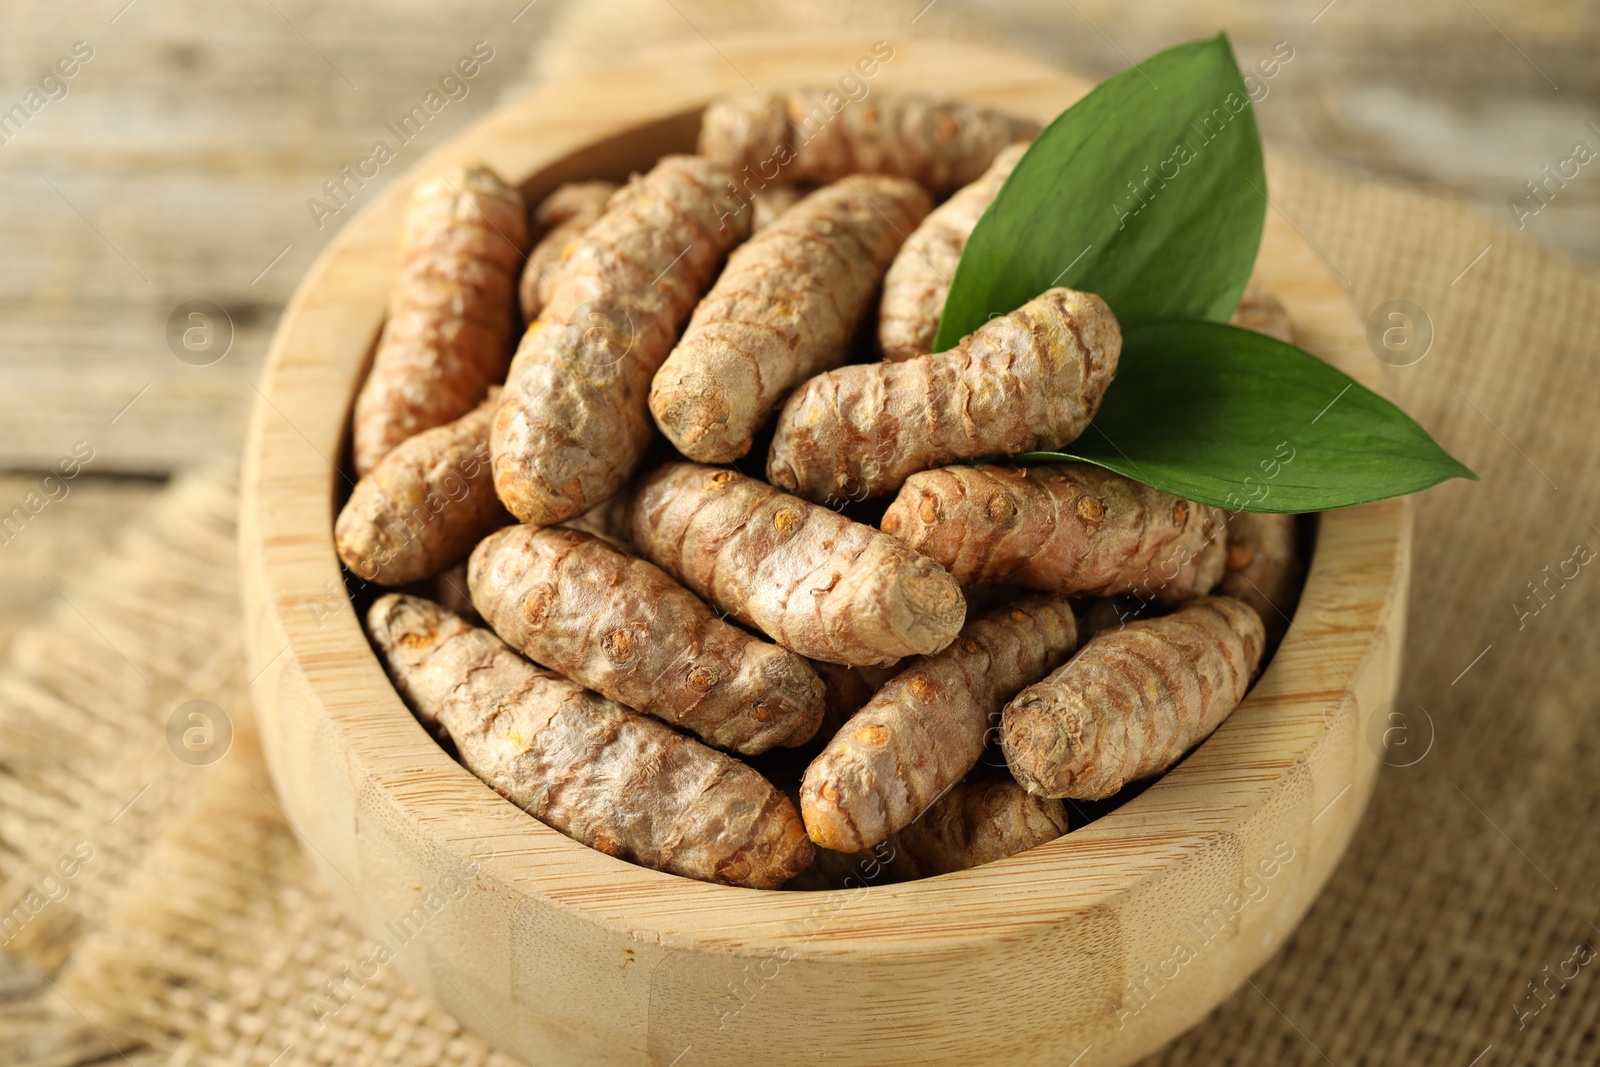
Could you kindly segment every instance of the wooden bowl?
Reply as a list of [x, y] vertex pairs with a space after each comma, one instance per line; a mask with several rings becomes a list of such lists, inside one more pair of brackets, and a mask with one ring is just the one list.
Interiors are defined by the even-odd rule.
[[[501, 109], [417, 164], [368, 203], [323, 253], [287, 309], [273, 346], [249, 436], [241, 536], [252, 676], [263, 741], [283, 807], [342, 907], [368, 934], [399, 954], [394, 966], [470, 1030], [502, 1050], [538, 1064], [800, 1064], [1051, 1063], [1128, 1064], [1199, 1021], [1282, 944], [1326, 880], [1357, 826], [1379, 765], [1364, 726], [1395, 689], [1408, 575], [1410, 514], [1403, 499], [1323, 515], [1296, 627], [1242, 707], [1182, 764], [1114, 813], [1047, 845], [984, 867], [912, 883], [821, 893], [762, 892], [700, 883], [633, 866], [582, 846], [528, 817], [465, 771], [417, 724], [385, 677], [344, 591], [331, 537], [350, 403], [366, 367], [394, 272], [397, 226], [408, 189], [451, 163], [479, 158], [538, 197], [565, 179], [643, 171], [664, 151], [691, 150], [703, 102], [730, 87], [833, 84], [871, 50], [872, 42], [783, 38], [672, 52], [648, 64], [557, 84]], [[1088, 88], [1080, 79], [967, 44], [901, 41], [869, 86], [952, 94], [1048, 120]], [[1302, 344], [1371, 386], [1378, 370], [1340, 286], [1281, 216], [1270, 211], [1258, 270], [1288, 307]]]

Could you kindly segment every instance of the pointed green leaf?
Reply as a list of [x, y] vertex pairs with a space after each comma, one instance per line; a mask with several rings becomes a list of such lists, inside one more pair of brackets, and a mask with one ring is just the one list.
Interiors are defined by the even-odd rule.
[[1264, 223], [1266, 187], [1259, 135], [1248, 92], [1224, 34], [1215, 38], [1170, 48], [1101, 84], [1047, 127], [1028, 150], [974, 230], [961, 257], [943, 311], [935, 350], [947, 350], [993, 315], [1007, 313], [1055, 285], [1093, 292], [1105, 298], [1125, 328], [1147, 321], [1195, 317], [1225, 322], [1236, 306], [1254, 262]]
[[1427, 432], [1398, 407], [1311, 354], [1268, 336], [1216, 323], [1177, 321], [1139, 326], [1125, 333], [1119, 370], [1092, 424], [1076, 441], [1057, 452], [1025, 453], [1022, 460], [1078, 459], [1096, 464], [1180, 497], [1235, 510], [1287, 513], [1313, 512], [1407, 494], [1455, 477], [1477, 477], [1440, 447]]

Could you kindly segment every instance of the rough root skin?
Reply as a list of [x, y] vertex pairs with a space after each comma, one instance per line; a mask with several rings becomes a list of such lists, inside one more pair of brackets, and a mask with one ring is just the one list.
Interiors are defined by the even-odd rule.
[[908, 238], [885, 275], [879, 315], [878, 338], [884, 360], [900, 361], [933, 352], [938, 325], [961, 253], [976, 224], [1026, 150], [1028, 143], [1017, 143], [1004, 149], [985, 173], [934, 210]]
[[1218, 590], [1251, 606], [1264, 621], [1268, 650], [1276, 647], [1288, 630], [1298, 602], [1306, 573], [1306, 564], [1301, 551], [1296, 518], [1290, 515], [1237, 512], [1228, 517], [1228, 549], [1225, 569]]
[[389, 593], [368, 611], [368, 629], [399, 691], [425, 726], [442, 728], [454, 742], [467, 769], [519, 807], [564, 834], [597, 850], [644, 866], [705, 881], [767, 889], [776, 888], [810, 864], [814, 852], [792, 803], [755, 771], [685, 735], [528, 663], [489, 631], [472, 627], [430, 601]]
[[988, 465], [946, 468], [911, 475], [881, 521], [882, 528], [942, 565], [962, 584], [1002, 582], [1071, 595], [1103, 597], [1129, 594], [1170, 604], [1212, 591], [1222, 576], [1227, 553], [1226, 514], [1220, 509], [1183, 500], [1087, 463], [1026, 466]]
[[519, 287], [519, 302], [524, 321], [530, 323], [537, 319], [551, 292], [559, 269], [579, 239], [603, 213], [607, 203], [619, 186], [611, 181], [585, 181], [562, 184], [547, 197], [533, 211], [534, 230], [541, 235], [528, 256]]
[[767, 464], [769, 482], [815, 502], [858, 500], [897, 490], [911, 474], [960, 461], [1059, 447], [1076, 438], [1089, 423], [1115, 373], [1121, 347], [1120, 329], [1108, 306], [1099, 297], [1057, 287], [1006, 316], [991, 320], [949, 351], [899, 362], [847, 365], [810, 379], [789, 398], [780, 417]]
[[777, 92], [757, 90], [725, 94], [712, 101], [703, 114], [698, 152], [738, 174], [746, 170], [777, 181], [828, 183], [861, 172], [910, 178], [937, 194], [947, 194], [977, 179], [1006, 145], [1035, 136], [1039, 124], [986, 108], [909, 93], [879, 92], [860, 102], [849, 101], [835, 90], [818, 89]]
[[558, 273], [541, 318], [530, 325], [517, 351], [490, 436], [495, 485], [502, 502], [523, 522], [548, 526], [583, 513], [617, 492], [637, 467], [655, 432], [646, 401], [650, 382], [730, 248], [747, 236], [750, 216], [732, 191], [731, 174], [698, 157], [667, 156], [648, 173], [616, 193], [604, 214], [576, 244]]
[[777, 183], [764, 186], [752, 195], [752, 233], [760, 233], [815, 189], [812, 185], [800, 183]]
[[484, 167], [468, 167], [424, 183], [413, 192], [404, 219], [399, 251], [400, 271], [389, 298], [386, 320], [375, 351], [372, 368], [356, 399], [353, 417], [353, 454], [357, 476], [367, 475], [387, 453], [414, 434], [458, 419], [482, 401], [488, 387], [504, 378], [513, 323], [513, 299], [527, 241], [526, 209], [521, 196]]
[[643, 554], [715, 606], [769, 635], [783, 646], [810, 658], [858, 666], [887, 664], [903, 656], [937, 652], [956, 638], [966, 610], [959, 587], [942, 568], [886, 535], [735, 472], [688, 463], [672, 463], [642, 478], [630, 503], [630, 536]]
[[965, 626], [957, 640], [942, 652], [913, 660], [846, 723], [804, 773], [800, 812], [814, 843], [834, 851], [855, 852], [876, 844], [908, 826], [971, 771], [982, 754], [1006, 701], [1059, 666], [1076, 648], [1076, 629], [1071, 605], [1065, 598], [1035, 595], [983, 616]]
[[649, 404], [659, 427], [681, 453], [702, 463], [728, 462], [749, 452], [753, 437], [785, 396], [808, 377], [845, 362], [851, 341], [884, 273], [904, 238], [928, 212], [932, 203], [921, 188], [908, 180], [865, 175], [841, 180], [807, 197], [733, 253], [719, 279], [695, 311], [685, 333], [654, 378]]
[[429, 579], [409, 585], [397, 591], [433, 601], [448, 611], [459, 616], [471, 626], [482, 627], [488, 626], [472, 604], [468, 587], [466, 562], [462, 561], [452, 566]]
[[899, 672], [899, 660], [892, 664], [879, 666], [851, 666], [812, 660], [812, 667], [825, 686], [825, 708], [823, 720], [814, 739], [825, 743], [833, 738], [849, 718], [869, 702], [885, 682]]
[[335, 546], [340, 559], [358, 576], [391, 588], [428, 578], [464, 559], [484, 536], [513, 521], [495, 496], [489, 464], [488, 435], [498, 388], [492, 386], [488, 400], [454, 422], [427, 430], [402, 442], [357, 483], [335, 523]]
[[1136, 622], [1098, 634], [1076, 656], [1044, 680], [1025, 689], [1003, 710], [1001, 740], [1012, 774], [1029, 792], [1042, 796], [1092, 800], [1112, 796], [1128, 783], [1163, 772], [1218, 726], [1243, 699], [1264, 650], [1262, 621], [1248, 605], [1228, 597], [1207, 597], [1191, 601], [1169, 616]]
[[1060, 800], [1032, 796], [1006, 774], [974, 772], [934, 803], [918, 820], [891, 839], [895, 854], [889, 866], [898, 880], [912, 880], [967, 869], [1023, 852], [1067, 833], [1070, 827], [1064, 804]]
[[1239, 305], [1229, 320], [1230, 325], [1265, 334], [1287, 343], [1294, 343], [1294, 333], [1285, 306], [1256, 279], [1252, 278], [1248, 283]]
[[756, 638], [715, 616], [704, 603], [658, 568], [575, 529], [512, 526], [486, 538], [472, 554], [467, 574], [474, 605], [500, 637], [535, 661], [626, 706], [688, 730], [709, 744], [747, 754], [804, 743], [814, 735], [823, 716], [824, 687], [804, 658]]
[[626, 494], [620, 494], [609, 498], [588, 511], [560, 524], [564, 527], [580, 531], [597, 537], [623, 552], [633, 555], [639, 554], [628, 539], [628, 519], [626, 511]]
[[1130, 595], [1106, 598], [1093, 598], [1077, 601], [1075, 608], [1080, 640], [1083, 644], [1102, 631], [1119, 628], [1142, 618], [1152, 618], [1167, 613], [1162, 605]]
[[913, 824], [877, 845], [854, 854], [818, 849], [813, 865], [784, 887], [793, 890], [832, 890], [909, 881], [967, 869], [1014, 855], [1068, 833], [1069, 822], [1063, 801], [1030, 795], [1005, 772], [976, 770], [944, 794]]

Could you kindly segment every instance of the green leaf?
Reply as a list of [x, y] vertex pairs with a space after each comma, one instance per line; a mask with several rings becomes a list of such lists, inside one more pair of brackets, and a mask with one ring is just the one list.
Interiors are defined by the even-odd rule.
[[1063, 451], [1023, 453], [1019, 460], [1085, 460], [1183, 498], [1236, 510], [1287, 513], [1313, 512], [1407, 494], [1455, 477], [1477, 478], [1398, 407], [1309, 353], [1265, 335], [1220, 324], [1195, 321], [1176, 321], [1140, 326], [1125, 333], [1118, 374], [1088, 430]]
[[1258, 128], [1247, 90], [1224, 33], [1215, 38], [1170, 48], [1103, 83], [1053, 121], [1033, 143], [976, 226], [962, 254], [946, 300], [934, 350], [944, 352], [995, 314], [1009, 313], [1050, 288], [1060, 286], [1096, 293], [1106, 300], [1125, 328], [1162, 319], [1201, 318], [1225, 322], [1236, 307], [1254, 261], [1264, 226], [1266, 186]]

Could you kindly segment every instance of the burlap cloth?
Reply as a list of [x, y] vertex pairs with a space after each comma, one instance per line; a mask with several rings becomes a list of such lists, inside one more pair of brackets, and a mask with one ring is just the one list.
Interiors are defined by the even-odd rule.
[[[1154, 1062], [1169, 1064], [1568, 1064], [1599, 1060], [1600, 966], [1582, 966], [1578, 943], [1599, 944], [1600, 749], [1594, 623], [1600, 619], [1600, 571], [1549, 581], [1581, 544], [1600, 549], [1592, 489], [1600, 456], [1594, 353], [1600, 349], [1600, 279], [1523, 242], [1464, 207], [1402, 188], [1335, 178], [1279, 157], [1271, 169], [1272, 202], [1348, 282], [1359, 315], [1400, 297], [1425, 308], [1436, 334], [1424, 360], [1389, 373], [1396, 398], [1484, 479], [1449, 484], [1417, 498], [1416, 567], [1403, 695], [1425, 709], [1437, 731], [1430, 748], [1414, 713], [1410, 767], [1386, 769], [1352, 850], [1296, 934], [1269, 965]], [[276, 807], [250, 726], [250, 683], [241, 666], [233, 541], [236, 490], [229, 469], [207, 469], [179, 478], [127, 531], [117, 552], [60, 580], [63, 598], [49, 621], [18, 638], [0, 669], [0, 868], [6, 911], [21, 903], [27, 921], [0, 934], [12, 961], [0, 977], [13, 991], [37, 984], [42, 996], [7, 1000], [0, 1016], [0, 1061], [8, 1063], [346, 1064], [472, 1064], [505, 1062], [387, 970], [320, 1026], [307, 1004], [365, 945], [333, 909]], [[164, 736], [173, 709], [194, 698], [225, 708], [238, 731], [229, 753], [208, 767], [176, 760]], [[48, 1043], [38, 1036], [50, 1018], [76, 1038]]]

